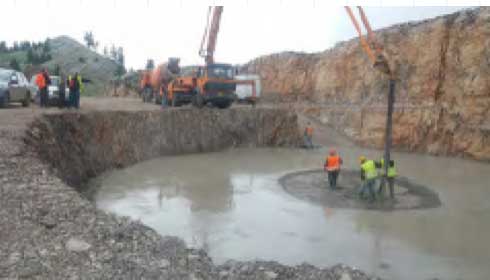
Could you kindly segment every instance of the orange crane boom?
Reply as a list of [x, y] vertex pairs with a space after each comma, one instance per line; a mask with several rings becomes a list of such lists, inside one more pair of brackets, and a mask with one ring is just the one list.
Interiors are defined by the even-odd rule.
[[[201, 43], [199, 54], [205, 58], [206, 65], [214, 63], [214, 54], [216, 46], [222, 11], [223, 13], [223, 6], [210, 6], [208, 11], [207, 22]], [[209, 18], [212, 11], [212, 18], [210, 23]], [[205, 49], [204, 45], [207, 40], [207, 45]]]

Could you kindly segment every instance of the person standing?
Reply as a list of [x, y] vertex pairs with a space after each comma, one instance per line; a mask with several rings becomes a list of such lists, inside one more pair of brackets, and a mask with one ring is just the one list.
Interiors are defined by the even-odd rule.
[[83, 90], [83, 86], [82, 79], [78, 72], [77, 72], [71, 77], [70, 78], [70, 105], [78, 109], [80, 108], [80, 94]]
[[364, 193], [368, 190], [370, 195], [371, 201], [372, 202], [376, 201], [375, 200], [375, 193], [374, 189], [378, 175], [378, 174], [374, 160], [369, 160], [365, 158], [367, 157], [362, 156], [359, 158], [360, 162], [361, 174], [362, 186], [359, 195], [361, 199], [364, 197]]
[[384, 158], [379, 161], [381, 180], [380, 185], [378, 190], [378, 194], [381, 194], [385, 185], [385, 179], [388, 183], [390, 194], [390, 198], [394, 200], [394, 183], [395, 179], [397, 176], [397, 172], [394, 160], [390, 160], [386, 176], [384, 176], [385, 169], [384, 164]]
[[326, 158], [325, 164], [324, 165], [324, 169], [328, 174], [328, 179], [329, 185], [331, 189], [336, 189], [337, 185], [337, 180], [340, 172], [340, 168], [343, 163], [343, 162], [342, 158], [338, 155], [335, 149], [330, 149], [329, 154]]
[[312, 136], [313, 138], [313, 128], [310, 122], [308, 122], [306, 128], [305, 126], [304, 137], [305, 148], [308, 149], [313, 149]]
[[44, 73], [45, 70], [43, 70], [36, 75], [36, 79], [35, 81], [37, 86], [39, 90], [40, 100], [40, 107], [47, 107], [48, 89], [48, 82]]
[[58, 104], [59, 108], [63, 108], [65, 107], [66, 91], [66, 85], [65, 76], [63, 75], [61, 75], [60, 80], [60, 82], [58, 86], [58, 91], [59, 95]]

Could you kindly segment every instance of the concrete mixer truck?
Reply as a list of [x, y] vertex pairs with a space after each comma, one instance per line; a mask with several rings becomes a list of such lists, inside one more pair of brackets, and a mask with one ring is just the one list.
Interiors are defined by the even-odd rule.
[[150, 71], [148, 70], [142, 72], [140, 80], [140, 86], [141, 94], [143, 102], [151, 102], [153, 101], [157, 104], [161, 104], [162, 100], [162, 96], [167, 94], [168, 86], [171, 81], [177, 77], [180, 73], [180, 65], [179, 67], [180, 59], [178, 58], [169, 58], [167, 62], [159, 65], [154, 69]]

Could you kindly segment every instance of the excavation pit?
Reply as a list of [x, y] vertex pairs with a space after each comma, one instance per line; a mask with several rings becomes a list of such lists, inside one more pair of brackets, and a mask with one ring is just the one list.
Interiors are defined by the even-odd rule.
[[[285, 175], [278, 180], [286, 192], [299, 199], [314, 203], [331, 208], [345, 208], [389, 211], [434, 208], [441, 206], [441, 202], [437, 193], [422, 185], [415, 183], [407, 178], [403, 177], [396, 178], [395, 183], [395, 200], [390, 200], [388, 188], [386, 188], [386, 194], [384, 199], [377, 198], [375, 202], [371, 202], [366, 199], [360, 199], [359, 194], [361, 183], [360, 172], [355, 170], [342, 170], [339, 176], [336, 190], [328, 187], [327, 173], [322, 170], [309, 170], [290, 173]], [[375, 191], [377, 192], [379, 185], [379, 180], [375, 186]]]

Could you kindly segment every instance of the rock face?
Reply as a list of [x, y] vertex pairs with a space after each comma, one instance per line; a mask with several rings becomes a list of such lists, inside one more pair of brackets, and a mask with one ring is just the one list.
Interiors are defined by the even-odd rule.
[[[394, 144], [397, 149], [435, 154], [469, 157], [486, 161], [490, 159], [490, 8], [478, 8], [420, 22], [393, 26], [376, 32], [377, 40], [384, 46], [384, 50], [397, 77], [394, 123]], [[246, 71], [259, 73], [263, 80], [263, 96], [274, 96], [289, 101], [312, 101], [315, 105], [307, 107], [306, 113], [336, 128], [360, 144], [381, 147], [383, 143], [388, 85], [387, 78], [372, 68], [357, 39], [352, 39], [324, 52], [315, 54], [283, 53], [257, 58], [244, 67]]]
[[233, 108], [229, 110], [199, 110], [192, 108], [184, 108], [177, 110], [126, 112], [122, 111], [110, 112], [70, 113], [46, 115], [32, 124], [27, 139], [28, 143], [38, 151], [41, 157], [52, 165], [58, 171], [61, 178], [69, 184], [78, 188], [87, 180], [109, 169], [123, 167], [145, 160], [161, 156], [189, 153], [217, 151], [234, 146], [298, 146], [301, 140], [297, 120], [297, 115], [286, 110], [272, 109]]

